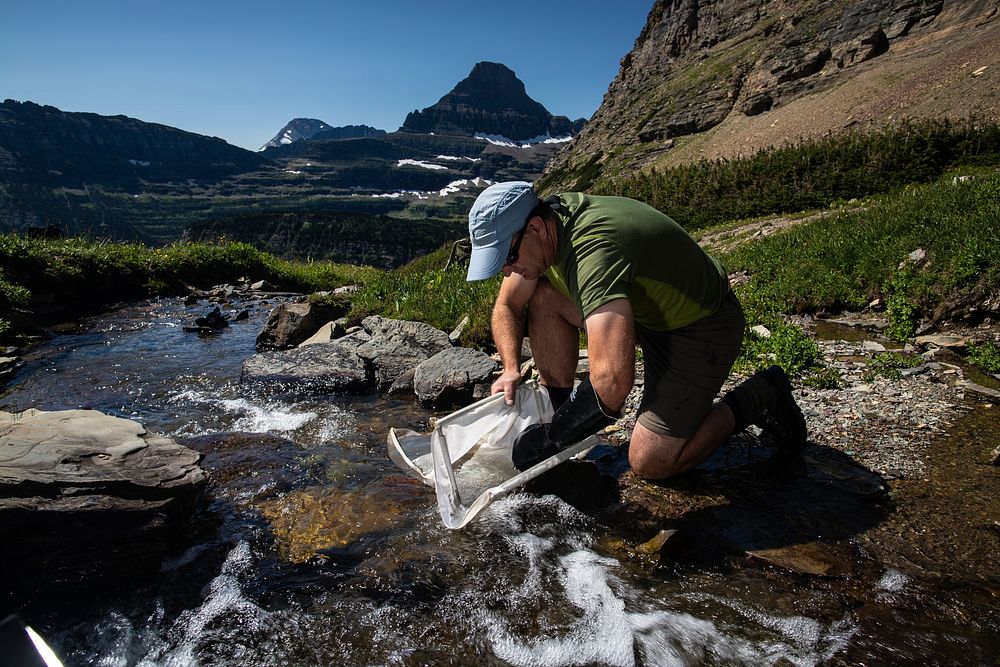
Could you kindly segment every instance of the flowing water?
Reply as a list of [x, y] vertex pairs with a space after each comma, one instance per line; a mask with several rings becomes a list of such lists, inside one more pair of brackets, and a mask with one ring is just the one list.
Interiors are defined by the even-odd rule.
[[[850, 563], [851, 576], [808, 577], [726, 555], [668, 567], [631, 557], [612, 547], [607, 522], [552, 495], [519, 493], [497, 502], [463, 531], [448, 531], [439, 523], [432, 491], [402, 475], [386, 457], [385, 438], [389, 425], [425, 430], [430, 414], [409, 400], [295, 393], [281, 388], [252, 388], [238, 382], [242, 361], [251, 355], [269, 305], [251, 302], [252, 317], [208, 338], [184, 332], [181, 325], [204, 312], [204, 305], [187, 307], [175, 299], [131, 306], [86, 322], [81, 328], [35, 348], [0, 402], [2, 410], [90, 408], [139, 421], [150, 430], [184, 440], [204, 452], [211, 483], [189, 533], [152, 580], [128, 592], [112, 592], [82, 600], [36, 600], [29, 621], [49, 637], [67, 665], [655, 665], [974, 664], [992, 658], [998, 645], [978, 628], [963, 627], [946, 609], [968, 610], [977, 601], [930, 602], [940, 591], [860, 555]], [[231, 440], [202, 437], [231, 431], [272, 434]]]

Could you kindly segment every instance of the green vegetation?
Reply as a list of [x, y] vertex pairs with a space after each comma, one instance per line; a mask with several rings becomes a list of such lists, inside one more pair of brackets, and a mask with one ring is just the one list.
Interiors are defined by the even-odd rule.
[[876, 355], [869, 363], [869, 368], [863, 377], [867, 382], [877, 377], [883, 377], [895, 380], [901, 377], [900, 369], [911, 368], [920, 365], [923, 361], [919, 356], [904, 354], [896, 352], [884, 352]]
[[491, 346], [490, 315], [500, 281], [499, 277], [484, 281], [466, 282], [466, 266], [459, 264], [444, 269], [450, 250], [450, 244], [395, 271], [378, 272], [372, 276], [354, 296], [350, 318], [359, 318], [373, 314], [394, 318], [421, 321], [449, 332], [467, 314], [471, 322], [463, 331], [461, 339], [464, 345], [483, 347]]
[[[813, 387], [836, 387], [842, 382], [838, 372], [822, 367], [819, 348], [801, 329], [784, 321], [784, 314], [861, 309], [876, 297], [884, 299], [892, 337], [906, 339], [920, 321], [962, 316], [1000, 288], [1000, 172], [980, 165], [945, 172], [935, 183], [907, 185], [768, 236], [752, 239], [719, 256], [730, 271], [745, 271], [750, 278], [735, 287], [746, 311], [748, 327], [761, 323], [772, 332], [767, 338], [748, 336], [736, 369], [744, 373], [776, 362]], [[450, 243], [393, 271], [322, 262], [292, 262], [277, 258], [245, 243], [182, 243], [155, 249], [134, 243], [113, 243], [79, 239], [31, 239], [0, 234], [0, 336], [11, 328], [9, 312], [51, 298], [87, 309], [154, 294], [183, 294], [186, 285], [205, 287], [242, 278], [263, 279], [289, 290], [311, 292], [354, 283], [361, 287], [351, 298], [351, 320], [372, 314], [423, 321], [447, 331], [468, 314], [470, 322], [462, 334], [463, 345], [490, 347], [490, 314], [500, 278], [468, 284], [461, 264], [445, 269]], [[705, 204], [712, 218], [745, 194], [759, 203], [774, 195], [782, 175], [781, 166], [819, 164], [819, 172], [844, 181], [863, 180], [856, 168], [834, 159], [868, 151], [860, 169], [873, 168], [870, 180], [887, 189], [909, 178], [925, 181], [949, 164], [979, 158], [990, 162], [998, 155], [999, 128], [962, 129], [942, 124], [926, 124], [866, 137], [858, 135], [769, 151], [735, 170], [734, 163], [691, 166], [692, 172], [711, 175], [717, 194], [724, 181], [742, 173], [732, 192], [724, 191], [717, 206]], [[988, 371], [1000, 372], [1000, 348], [991, 343], [970, 347], [970, 360]], [[873, 362], [872, 373], [898, 372], [900, 361], [890, 357]], [[902, 156], [889, 156], [891, 142], [900, 142]], [[924, 250], [924, 259], [909, 259], [917, 248]], [[577, 176], [590, 178], [585, 168]]]
[[[955, 165], [1000, 165], [1000, 126], [993, 124], [979, 125], [974, 122], [919, 121], [872, 133], [850, 132], [768, 149], [746, 158], [710, 161], [598, 180], [579, 179], [587, 186], [593, 181], [592, 193], [625, 196], [642, 200], [673, 217], [690, 230], [742, 218], [828, 207], [848, 200], [888, 192], [908, 184], [930, 182]], [[585, 167], [596, 169], [595, 163]]]
[[242, 243], [215, 245], [196, 243], [181, 243], [162, 248], [152, 248], [136, 243], [115, 243], [76, 238], [54, 239], [31, 239], [11, 234], [0, 235], [0, 311], [27, 306], [35, 299], [50, 296], [56, 300], [83, 311], [120, 301], [160, 294], [181, 294], [187, 284], [205, 287], [246, 276], [255, 280], [264, 279], [288, 289], [308, 292], [364, 281], [377, 271], [371, 268], [327, 263], [296, 263], [280, 259]]
[[969, 346], [967, 359], [975, 365], [990, 373], [1000, 373], [1000, 345], [992, 342], [988, 342], [983, 344], [974, 344]]
[[[780, 313], [828, 311], [863, 308], [875, 297], [884, 297], [895, 336], [909, 335], [917, 318], [939, 319], [962, 314], [964, 307], [978, 304], [977, 296], [1000, 288], [1000, 174], [984, 172], [971, 180], [954, 184], [948, 179], [929, 185], [911, 187], [900, 193], [876, 198], [857, 210], [832, 213], [826, 218], [742, 246], [720, 258], [730, 271], [746, 270], [752, 279], [737, 288], [751, 323], [767, 324]], [[919, 266], [907, 260], [910, 253], [919, 247], [926, 251], [926, 261]]]

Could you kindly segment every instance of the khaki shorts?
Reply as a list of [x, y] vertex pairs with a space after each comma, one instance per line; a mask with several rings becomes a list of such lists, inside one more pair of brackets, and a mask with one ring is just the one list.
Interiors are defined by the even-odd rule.
[[636, 336], [644, 357], [645, 382], [637, 419], [640, 424], [657, 434], [687, 439], [692, 438], [710, 409], [740, 350], [745, 323], [742, 308], [734, 293], [730, 292], [716, 312], [688, 326], [668, 332], [657, 332], [636, 325]]

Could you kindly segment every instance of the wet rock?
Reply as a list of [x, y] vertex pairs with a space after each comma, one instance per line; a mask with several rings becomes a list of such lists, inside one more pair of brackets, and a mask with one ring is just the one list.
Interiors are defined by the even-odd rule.
[[776, 567], [797, 573], [825, 577], [840, 577], [850, 575], [853, 569], [849, 553], [845, 553], [846, 549], [843, 545], [834, 545], [817, 542], [808, 543], [765, 549], [752, 550], [747, 552], [750, 557]]
[[184, 305], [189, 306], [196, 305], [200, 301], [200, 297], [197, 294], [193, 293], [187, 296], [184, 301]]
[[474, 385], [489, 381], [496, 366], [495, 362], [483, 352], [467, 348], [448, 348], [419, 364], [414, 371], [413, 382], [414, 390], [419, 400], [438, 408], [472, 403]]
[[400, 376], [436, 354], [452, 347], [451, 343], [446, 333], [424, 323], [383, 318], [378, 316], [369, 316], [362, 321], [362, 325], [371, 337], [370, 341], [358, 348], [358, 355], [370, 363], [374, 369], [376, 384], [379, 391], [384, 391]]
[[394, 396], [411, 392], [413, 391], [414, 383], [415, 369], [410, 370], [405, 372], [396, 379], [389, 388], [386, 393], [390, 396]]
[[21, 364], [17, 357], [10, 357], [4, 356], [0, 358], [0, 382], [4, 381], [13, 376]]
[[994, 466], [1000, 466], [1000, 446], [996, 447], [991, 454], [991, 461]]
[[238, 322], [248, 320], [250, 316], [250, 312], [246, 309], [241, 309], [234, 317], [234, 321]]
[[35, 596], [41, 589], [114, 586], [136, 581], [156, 572], [172, 537], [186, 524], [208, 479], [199, 464], [200, 454], [164, 437], [147, 432], [140, 424], [89, 410], [46, 412], [31, 410], [17, 414], [0, 412], [0, 540], [3, 544], [3, 570], [17, 595]]
[[271, 292], [276, 290], [276, 287], [272, 284], [265, 280], [261, 280], [250, 284], [250, 289], [254, 291], [260, 291]]
[[364, 359], [358, 355], [359, 346], [368, 341], [370, 337], [362, 331], [327, 343], [318, 343], [286, 351], [272, 351], [259, 353], [244, 361], [241, 378], [243, 382], [280, 383], [318, 390], [353, 392], [369, 391], [373, 386], [372, 375]]
[[224, 328], [228, 326], [228, 321], [219, 308], [215, 307], [214, 309], [205, 315], [196, 319], [195, 322], [196, 327], [212, 329], [216, 330]]
[[324, 303], [320, 304], [306, 302], [304, 303], [282, 304], [272, 309], [267, 322], [257, 338], [256, 345], [258, 350], [271, 349], [286, 349], [297, 345], [312, 336], [324, 322], [332, 321], [345, 314], [348, 303], [333, 305]]

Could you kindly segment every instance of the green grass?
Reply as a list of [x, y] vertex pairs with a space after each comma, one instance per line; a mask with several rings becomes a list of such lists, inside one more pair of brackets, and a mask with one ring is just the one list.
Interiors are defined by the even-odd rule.
[[12, 234], [0, 235], [0, 309], [29, 306], [33, 298], [49, 295], [79, 311], [90, 310], [119, 301], [163, 294], [179, 294], [185, 292], [188, 286], [205, 287], [246, 277], [255, 280], [265, 279], [288, 290], [308, 292], [354, 283], [362, 283], [378, 272], [374, 269], [322, 262], [308, 263], [283, 260], [241, 243], [220, 244], [180, 243], [162, 248], [151, 248], [138, 243], [116, 243], [79, 238], [31, 239]]
[[[893, 335], [901, 339], [912, 334], [914, 324], [921, 318], [936, 320], [961, 314], [966, 307], [977, 303], [977, 294], [1000, 288], [1000, 174], [982, 173], [967, 183], [952, 184], [949, 178], [930, 185], [910, 187], [900, 193], [874, 198], [864, 208], [838, 213], [740, 247], [720, 258], [730, 271], [746, 270], [752, 279], [737, 289], [748, 311], [748, 321], [766, 323], [780, 313], [830, 311], [864, 308], [875, 297], [885, 297]], [[928, 258], [920, 267], [904, 261], [916, 248], [924, 248]]]
[[1000, 345], [992, 342], [987, 342], [982, 344], [974, 344], [969, 346], [967, 360], [989, 373], [1000, 373]]
[[707, 161], [615, 177], [596, 178], [597, 163], [589, 164], [589, 178], [579, 180], [594, 193], [636, 198], [660, 209], [691, 230], [733, 220], [835, 206], [844, 201], [889, 192], [909, 184], [930, 182], [955, 165], [1000, 165], [1000, 126], [972, 121], [954, 124], [947, 121], [918, 121], [875, 132], [850, 132], [763, 150], [746, 158]]

